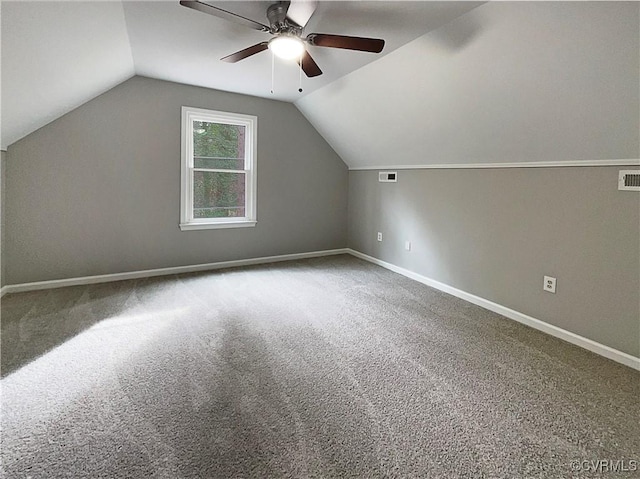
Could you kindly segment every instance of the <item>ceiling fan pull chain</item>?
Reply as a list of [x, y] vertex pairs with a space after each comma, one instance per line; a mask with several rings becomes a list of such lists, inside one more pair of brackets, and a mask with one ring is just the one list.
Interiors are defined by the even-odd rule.
[[303, 60], [303, 56], [301, 56], [300, 59], [300, 68], [298, 69], [299, 73], [299, 87], [298, 91], [301, 93], [303, 91], [301, 83], [302, 81], [302, 72]]
[[274, 59], [275, 57], [273, 51], [271, 51], [271, 76], [271, 94], [274, 94], [274, 67], [275, 63]]

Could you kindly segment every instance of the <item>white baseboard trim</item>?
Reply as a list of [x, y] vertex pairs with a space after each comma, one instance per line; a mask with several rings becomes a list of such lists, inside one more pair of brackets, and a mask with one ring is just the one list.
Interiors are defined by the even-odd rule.
[[214, 270], [227, 268], [286, 261], [350, 253], [347, 248], [272, 256], [212, 263], [164, 268], [100, 275], [54, 280], [8, 285], [3, 286], [0, 291], [0, 296], [9, 293], [13, 293], [57, 288], [61, 287], [92, 284], [150, 277], [187, 273]]
[[0, 288], [0, 297], [6, 294], [71, 286], [92, 284], [150, 277], [187, 273], [294, 260], [342, 254], [349, 254], [400, 274], [414, 280], [467, 301], [548, 334], [640, 371], [640, 358], [628, 354], [519, 312], [406, 269], [349, 248], [272, 256], [212, 263], [118, 273], [9, 285]]
[[599, 160], [570, 160], [548, 161], [529, 161], [515, 162], [493, 163], [463, 163], [441, 164], [392, 165], [384, 165], [353, 167], [348, 168], [352, 171], [371, 170], [392, 170], [419, 169], [484, 169], [507, 168], [544, 168], [567, 167], [589, 167], [612, 166], [640, 166], [640, 159], [603, 159]]
[[480, 297], [435, 280], [352, 249], [348, 249], [349, 254], [400, 274], [409, 278], [477, 305], [506, 317], [553, 336], [640, 371], [640, 358], [628, 354], [566, 330]]

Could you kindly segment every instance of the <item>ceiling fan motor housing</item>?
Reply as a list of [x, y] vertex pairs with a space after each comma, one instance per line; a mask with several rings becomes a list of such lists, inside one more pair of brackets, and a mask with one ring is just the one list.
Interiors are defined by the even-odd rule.
[[302, 32], [302, 28], [297, 25], [292, 21], [287, 18], [287, 13], [289, 5], [289, 2], [279, 2], [269, 6], [267, 10], [267, 15], [270, 25], [270, 31], [272, 34], [287, 33], [300, 36]]

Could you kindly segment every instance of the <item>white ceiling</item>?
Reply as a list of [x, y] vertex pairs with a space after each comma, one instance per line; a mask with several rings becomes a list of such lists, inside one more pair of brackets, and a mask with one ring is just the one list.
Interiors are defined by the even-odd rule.
[[134, 75], [134, 66], [126, 28], [122, 3], [116, 2], [1, 2], [1, 51], [2, 139], [1, 144], [3, 151], [10, 144]]
[[296, 105], [350, 168], [387, 168], [461, 164], [486, 164], [600, 161], [604, 160], [637, 164], [640, 151], [640, 51], [639, 4], [635, 2], [490, 2], [438, 29], [428, 33], [384, 57], [300, 99]]
[[[219, 61], [221, 57], [268, 39], [269, 35], [181, 6], [177, 0], [159, 2], [147, 1], [73, 2], [1, 2], [2, 50], [2, 149], [38, 128], [136, 74], [166, 80], [292, 102], [354, 71], [474, 8], [482, 2], [372, 1], [320, 2], [304, 33], [328, 33], [385, 38], [385, 50], [379, 55], [344, 50], [310, 47], [311, 54], [324, 72], [322, 76], [311, 79], [302, 76], [302, 93], [298, 93], [299, 71], [296, 65], [276, 60], [274, 94], [271, 93], [271, 57], [267, 51], [232, 65]], [[270, 2], [238, 2], [211, 2], [262, 23], [268, 23], [264, 14]], [[397, 75], [411, 75], [411, 65], [407, 65]]]

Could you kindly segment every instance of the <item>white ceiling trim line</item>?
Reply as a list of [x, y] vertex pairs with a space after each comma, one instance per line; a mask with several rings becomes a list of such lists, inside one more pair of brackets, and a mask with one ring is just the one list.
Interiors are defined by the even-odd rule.
[[507, 168], [540, 168], [563, 167], [590, 167], [613, 166], [640, 166], [640, 159], [604, 159], [602, 160], [582, 160], [526, 162], [494, 163], [434, 164], [400, 165], [385, 165], [373, 166], [349, 167], [349, 171], [366, 170], [397, 170], [420, 169], [484, 169]]

